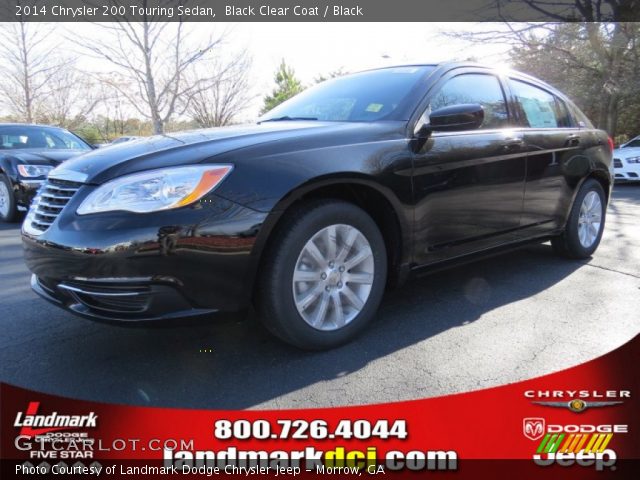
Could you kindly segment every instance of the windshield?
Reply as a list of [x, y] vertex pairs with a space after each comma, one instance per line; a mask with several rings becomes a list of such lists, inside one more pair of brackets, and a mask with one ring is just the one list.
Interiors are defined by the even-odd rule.
[[625, 144], [623, 148], [635, 148], [640, 147], [640, 137], [638, 137], [634, 139]]
[[55, 149], [90, 150], [90, 147], [78, 137], [70, 133], [60, 129], [43, 127], [13, 125], [11, 126], [0, 126], [0, 149], [7, 149], [11, 150], [18, 149]]
[[415, 103], [408, 108], [413, 95], [411, 95], [425, 75], [433, 70], [433, 66], [412, 66], [382, 69], [354, 74], [326, 81], [308, 89], [271, 110], [262, 117], [259, 121], [290, 120], [304, 120], [370, 122], [381, 120], [408, 120]]

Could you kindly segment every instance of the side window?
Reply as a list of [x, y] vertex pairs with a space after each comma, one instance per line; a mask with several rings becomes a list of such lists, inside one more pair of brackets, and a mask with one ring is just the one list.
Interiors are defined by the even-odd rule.
[[49, 135], [45, 133], [44, 136], [48, 148], [54, 148], [56, 147], [56, 143], [52, 136]]
[[484, 109], [485, 118], [480, 128], [487, 129], [504, 127], [508, 125], [508, 115], [505, 97], [497, 77], [487, 74], [464, 74], [455, 77], [446, 82], [431, 100], [430, 105], [432, 111], [443, 107], [461, 104], [476, 103], [481, 105]]
[[558, 126], [561, 127], [569, 128], [574, 126], [571, 116], [567, 107], [564, 101], [556, 97], [556, 104], [558, 116]]
[[534, 128], [557, 128], [563, 126], [559, 113], [557, 110], [558, 107], [554, 96], [548, 92], [532, 85], [517, 80], [511, 79], [511, 88], [520, 106], [529, 127]]

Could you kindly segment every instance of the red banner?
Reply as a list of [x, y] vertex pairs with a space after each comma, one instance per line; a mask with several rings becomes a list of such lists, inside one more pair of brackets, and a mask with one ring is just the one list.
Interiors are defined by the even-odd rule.
[[34, 392], [6, 384], [1, 385], [1, 451], [3, 478], [34, 474], [160, 477], [164, 475], [284, 475], [288, 476], [367, 475], [419, 475], [478, 478], [512, 478], [516, 475], [526, 478], [639, 478], [640, 444], [637, 392], [640, 385], [640, 336], [615, 351], [577, 367], [519, 383], [462, 394], [395, 403], [323, 409], [239, 411], [197, 410], [139, 407], [88, 402]]

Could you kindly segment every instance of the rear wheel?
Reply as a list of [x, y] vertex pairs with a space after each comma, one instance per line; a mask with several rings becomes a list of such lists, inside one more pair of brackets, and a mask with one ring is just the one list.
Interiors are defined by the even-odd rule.
[[581, 259], [590, 257], [598, 247], [604, 230], [606, 211], [605, 212], [606, 202], [604, 190], [599, 182], [593, 179], [588, 179], [582, 185], [577, 195], [571, 210], [564, 232], [560, 235], [552, 239], [552, 247], [559, 253], [570, 258], [577, 258]]
[[353, 204], [340, 201], [323, 200], [304, 204], [287, 213], [288, 220], [278, 229], [267, 252], [258, 293], [258, 313], [265, 326], [284, 341], [304, 349], [328, 349], [349, 341], [368, 324], [373, 317], [382, 297], [386, 280], [387, 261], [384, 242], [378, 227], [368, 214]]
[[15, 198], [12, 186], [8, 178], [4, 174], [0, 174], [0, 220], [6, 222], [13, 222], [17, 220], [18, 214]]

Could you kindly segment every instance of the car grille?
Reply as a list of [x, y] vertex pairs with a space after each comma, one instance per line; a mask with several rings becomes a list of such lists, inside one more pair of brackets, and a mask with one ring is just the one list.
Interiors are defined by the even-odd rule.
[[32, 228], [41, 232], [46, 231], [53, 223], [57, 217], [82, 184], [80, 183], [54, 179], [48, 179], [42, 186], [34, 199], [31, 209], [30, 219]]
[[623, 168], [623, 165], [620, 159], [616, 158], [613, 159], [614, 164], [614, 168]]

